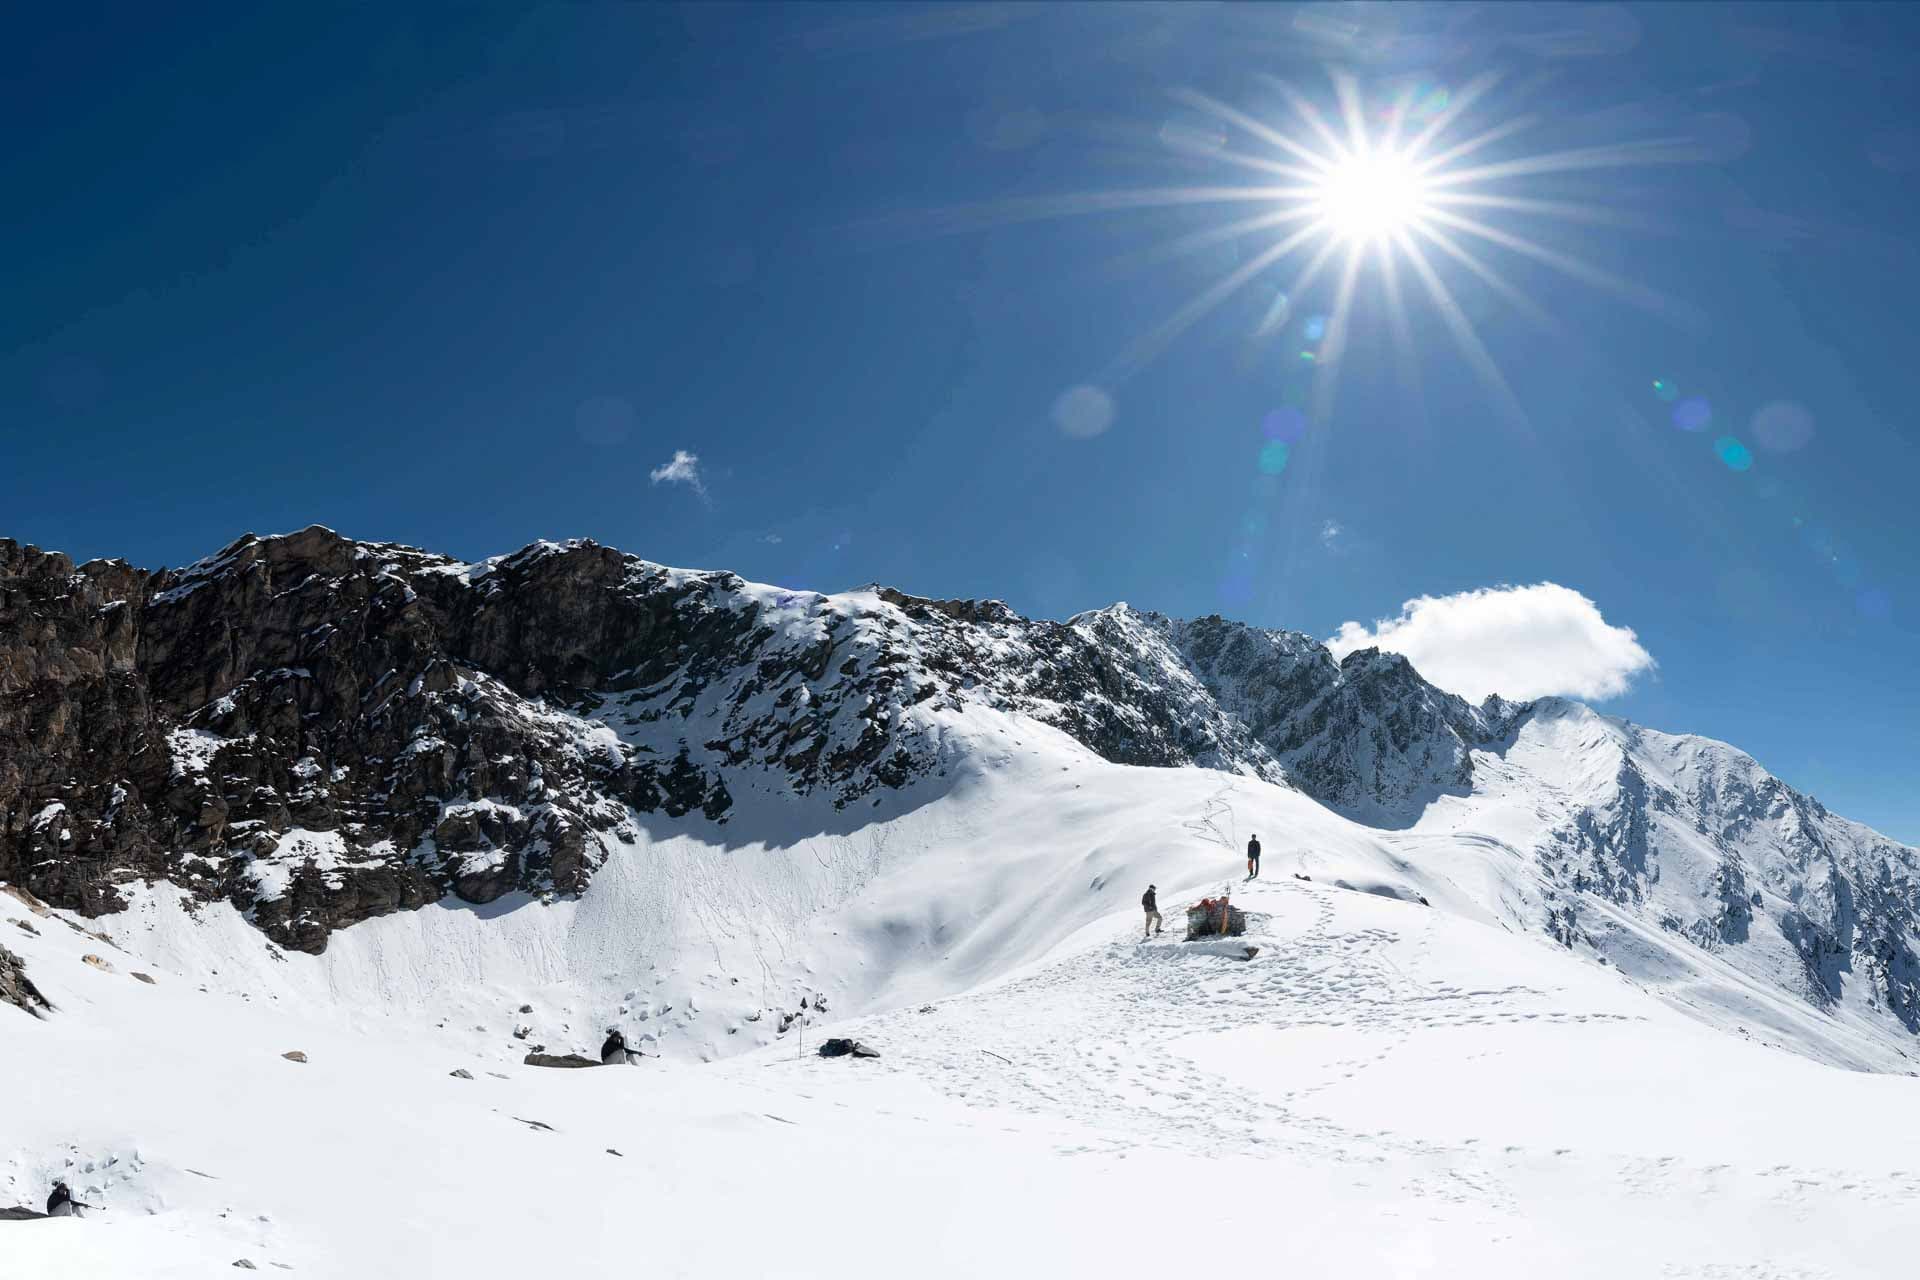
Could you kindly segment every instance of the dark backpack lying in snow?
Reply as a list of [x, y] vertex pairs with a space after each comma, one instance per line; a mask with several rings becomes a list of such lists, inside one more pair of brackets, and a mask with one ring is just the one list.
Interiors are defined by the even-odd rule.
[[880, 1055], [878, 1051], [856, 1040], [844, 1038], [829, 1038], [819, 1048], [819, 1055], [825, 1057], [849, 1056], [871, 1058], [876, 1058]]

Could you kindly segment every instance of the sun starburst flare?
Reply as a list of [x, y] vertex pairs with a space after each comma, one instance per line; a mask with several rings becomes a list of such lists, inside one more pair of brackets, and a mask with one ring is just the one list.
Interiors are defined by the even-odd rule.
[[1210, 190], [1208, 203], [1250, 200], [1267, 205], [1265, 212], [1219, 227], [1216, 240], [1268, 237], [1246, 260], [1125, 350], [1108, 373], [1117, 380], [1127, 377], [1233, 292], [1291, 259], [1301, 260], [1280, 296], [1297, 297], [1337, 263], [1336, 284], [1323, 341], [1312, 358], [1327, 371], [1315, 398], [1322, 413], [1329, 409], [1360, 279], [1371, 267], [1388, 304], [1388, 325], [1405, 364], [1412, 358], [1402, 267], [1446, 327], [1465, 359], [1503, 408], [1521, 417], [1506, 380], [1448, 282], [1447, 272], [1463, 272], [1530, 320], [1550, 325], [1547, 313], [1488, 259], [1497, 253], [1515, 256], [1654, 312], [1678, 316], [1670, 299], [1509, 224], [1515, 216], [1601, 224], [1630, 222], [1601, 204], [1546, 199], [1513, 187], [1544, 175], [1641, 165], [1682, 163], [1697, 157], [1688, 141], [1667, 139], [1485, 159], [1536, 122], [1528, 117], [1505, 118], [1464, 136], [1460, 126], [1496, 81], [1484, 76], [1450, 97], [1404, 93], [1369, 123], [1358, 82], [1336, 75], [1337, 124], [1291, 86], [1277, 85], [1291, 115], [1285, 121], [1267, 121], [1194, 90], [1177, 92], [1176, 100], [1241, 134], [1240, 147], [1218, 134], [1189, 149], [1200, 160], [1280, 178], [1269, 186]]
[[1353, 245], [1364, 246], [1424, 225], [1431, 211], [1432, 192], [1418, 164], [1406, 153], [1371, 144], [1336, 161], [1315, 186], [1313, 201], [1317, 227]]
[[1462, 128], [1497, 80], [1485, 75], [1451, 94], [1430, 88], [1402, 93], [1370, 114], [1355, 78], [1333, 75], [1338, 110], [1331, 118], [1297, 88], [1274, 82], [1286, 111], [1266, 118], [1193, 90], [1175, 91], [1173, 98], [1208, 127], [1161, 130], [1161, 141], [1203, 167], [1258, 176], [1258, 181], [1094, 192], [1003, 202], [944, 211], [939, 230], [960, 231], [1038, 219], [1190, 206], [1244, 209], [1214, 226], [1200, 228], [1133, 256], [1125, 266], [1162, 262], [1230, 244], [1241, 251], [1238, 262], [1125, 347], [1095, 380], [1108, 387], [1122, 383], [1208, 314], [1255, 281], [1271, 283], [1282, 300], [1298, 300], [1331, 273], [1334, 294], [1316, 351], [1304, 354], [1324, 370], [1315, 397], [1319, 413], [1327, 412], [1350, 330], [1356, 293], [1364, 276], [1376, 276], [1387, 305], [1387, 325], [1404, 364], [1411, 364], [1410, 304], [1421, 300], [1437, 314], [1465, 359], [1503, 408], [1520, 417], [1507, 383], [1450, 281], [1465, 276], [1535, 323], [1551, 325], [1547, 312], [1502, 272], [1501, 257], [1523, 260], [1680, 322], [1685, 311], [1656, 291], [1602, 268], [1551, 242], [1543, 221], [1629, 226], [1635, 222], [1600, 201], [1570, 201], [1524, 190], [1529, 180], [1584, 171], [1693, 162], [1699, 149], [1687, 139], [1661, 139], [1513, 155], [1512, 140], [1539, 122], [1525, 115], [1493, 120], [1472, 133]]

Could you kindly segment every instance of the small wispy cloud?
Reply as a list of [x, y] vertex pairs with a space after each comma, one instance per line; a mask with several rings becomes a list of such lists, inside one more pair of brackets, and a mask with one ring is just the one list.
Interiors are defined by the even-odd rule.
[[1330, 551], [1337, 549], [1339, 542], [1345, 531], [1344, 527], [1331, 518], [1323, 523], [1319, 533], [1319, 539], [1323, 546]]
[[780, 545], [783, 541], [783, 537], [777, 533], [767, 533], [761, 537], [760, 542], [770, 545]]
[[685, 484], [703, 500], [708, 500], [709, 495], [700, 472], [700, 461], [697, 455], [685, 450], [676, 450], [672, 458], [667, 462], [651, 470], [649, 476], [651, 483], [656, 484]]

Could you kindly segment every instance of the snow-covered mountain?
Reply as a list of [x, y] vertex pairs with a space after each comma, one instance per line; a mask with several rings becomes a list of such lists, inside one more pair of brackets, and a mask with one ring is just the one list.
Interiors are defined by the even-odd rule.
[[185, 570], [143, 574], [115, 561], [83, 565], [0, 542], [8, 611], [0, 623], [18, 706], [1, 728], [24, 764], [0, 784], [7, 821], [0, 873], [65, 906], [110, 912], [127, 877], [163, 878], [242, 907], [282, 946], [318, 951], [333, 928], [453, 895], [482, 904], [511, 889], [577, 893], [635, 813], [729, 821], [739, 793], [822, 798], [841, 809], [942, 773], [951, 720], [983, 707], [1048, 723], [1114, 763], [1220, 768], [1295, 786], [1353, 815], [1405, 822], [1429, 795], [1471, 784], [1470, 745], [1494, 737], [1513, 713], [1497, 703], [1479, 711], [1424, 684], [1402, 660], [1364, 652], [1339, 665], [1306, 636], [1256, 631], [1214, 618], [1183, 624], [1120, 606], [1061, 623], [1023, 619], [1000, 603], [919, 600], [884, 588], [833, 596], [756, 586], [729, 574], [670, 570], [589, 543], [541, 544], [476, 566], [313, 529], [280, 538], [245, 538]]
[[[1668, 987], [1506, 921], [1537, 909], [1524, 858], [1482, 834], [1365, 828], [1294, 790], [1231, 772], [1115, 765], [1035, 720], [979, 709], [950, 725], [950, 773], [867, 806], [857, 827], [748, 840], [807, 802], [741, 796], [730, 822], [649, 816], [635, 841], [614, 840], [584, 893], [395, 912], [334, 931], [322, 955], [280, 952], [228, 901], [201, 903], [172, 885], [126, 886], [127, 910], [91, 921], [12, 892], [0, 898], [5, 945], [36, 983], [41, 1018], [0, 1007], [0, 1077], [25, 1083], [0, 1104], [0, 1211], [41, 1204], [56, 1177], [96, 1210], [80, 1221], [0, 1222], [0, 1273], [58, 1280], [170, 1280], [247, 1268], [328, 1277], [489, 1280], [559, 1271], [819, 1277], [906, 1260], [925, 1276], [1054, 1276], [1217, 1267], [1375, 1280], [1420, 1276], [1871, 1280], [1905, 1273], [1920, 1205], [1920, 1078], [1837, 1069], [1807, 1058], [1895, 1056], [1871, 1031], [1726, 967], [1713, 953]], [[1180, 907], [1230, 878], [1249, 830], [1269, 846], [1263, 879], [1232, 887], [1251, 929], [1233, 944], [1179, 941]], [[521, 1062], [528, 1049], [591, 1051], [612, 1022], [648, 1053], [637, 1068], [557, 1072]], [[1171, 928], [1143, 943], [1138, 894], [1153, 881]], [[879, 1059], [819, 1058], [822, 1035], [858, 1037]], [[1666, 931], [1605, 940], [1668, 947]]]
[[670, 824], [718, 847], [792, 847], [796, 837], [879, 838], [886, 816], [926, 804], [983, 761], [980, 742], [1052, 728], [1112, 764], [1213, 770], [1298, 791], [1433, 872], [1465, 846], [1497, 850], [1503, 861], [1474, 895], [1504, 920], [1660, 979], [1712, 962], [1866, 1029], [1884, 1052], [1909, 1050], [1920, 1023], [1920, 854], [1826, 812], [1729, 746], [1642, 730], [1557, 699], [1473, 706], [1428, 684], [1402, 657], [1365, 649], [1338, 663], [1313, 638], [1210, 618], [1183, 622], [1117, 605], [1060, 623], [1022, 618], [1000, 602], [921, 600], [884, 587], [830, 596], [663, 567], [588, 542], [544, 543], [474, 565], [391, 544], [358, 543], [318, 527], [282, 537], [245, 537], [186, 569], [144, 573], [115, 560], [85, 564], [0, 541], [0, 877], [83, 914], [111, 915], [143, 884], [171, 883], [197, 903], [228, 902], [280, 947], [319, 953], [339, 928], [450, 899], [482, 906], [508, 895], [579, 896], [615, 850], [649, 842]]
[[[1310, 1274], [1415, 1274], [1683, 1276], [1888, 1274], [1920, 1195], [1909, 1161], [1915, 1043], [1920, 854], [1834, 816], [1725, 744], [1651, 732], [1560, 699], [1472, 706], [1373, 650], [1337, 662], [1309, 636], [1112, 607], [1059, 623], [879, 588], [827, 596], [658, 566], [589, 543], [541, 544], [476, 565], [318, 530], [239, 541], [187, 569], [149, 572], [0, 543], [0, 997], [0, 1072], [35, 1081], [36, 1106], [0, 1115], [0, 1209], [38, 1202], [55, 1175], [107, 1210], [98, 1232], [23, 1223], [5, 1253], [37, 1276], [193, 1275], [240, 1258], [326, 1275], [488, 1276], [648, 1257], [665, 1274], [704, 1275], [747, 1204], [765, 1232], [722, 1266], [736, 1274], [838, 1274], [856, 1244], [950, 1275], [1184, 1264], [1207, 1224], [1249, 1226], [1283, 1201], [1326, 1230], [1288, 1235], [1276, 1255]], [[1260, 953], [1139, 939], [1139, 894], [1153, 882], [1175, 931], [1185, 903], [1241, 878], [1240, 849], [1257, 832], [1267, 852], [1262, 881], [1233, 887]], [[592, 1052], [610, 1023], [643, 1049], [650, 1072], [549, 1072], [522, 1064], [528, 1052]], [[828, 1028], [878, 1042], [887, 1056], [857, 1077], [804, 1054]], [[1061, 1231], [1097, 1201], [1105, 1218], [1188, 1223], [1164, 1239]], [[1223, 1218], [1210, 1184], [1221, 1175], [1255, 1194]], [[661, 1207], [643, 1234], [581, 1223], [624, 1223], [634, 1203]]]

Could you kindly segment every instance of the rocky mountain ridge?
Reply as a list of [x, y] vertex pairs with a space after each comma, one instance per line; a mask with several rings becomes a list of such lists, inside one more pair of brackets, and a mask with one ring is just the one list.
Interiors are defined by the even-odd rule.
[[938, 772], [936, 713], [977, 703], [1030, 715], [1064, 730], [1109, 760], [1150, 766], [1207, 765], [1299, 785], [1333, 804], [1400, 812], [1424, 789], [1468, 785], [1467, 742], [1496, 731], [1498, 719], [1427, 687], [1400, 658], [1360, 653], [1341, 666], [1305, 636], [1258, 632], [1213, 618], [1184, 624], [1119, 606], [1062, 623], [1026, 620], [997, 602], [930, 601], [883, 589], [837, 597], [754, 586], [730, 574], [670, 570], [588, 542], [544, 543], [475, 566], [392, 544], [357, 543], [319, 527], [280, 537], [245, 537], [186, 569], [143, 572], [116, 560], [74, 566], [63, 556], [0, 541], [1, 832], [0, 874], [50, 901], [93, 914], [116, 909], [115, 882], [160, 877], [243, 905], [281, 945], [317, 950], [330, 929], [453, 894], [484, 903], [509, 890], [578, 893], [600, 857], [596, 834], [620, 828], [633, 812], [727, 820], [734, 786], [852, 801]]
[[611, 849], [654, 820], [701, 823], [723, 833], [747, 796], [858, 820], [857, 808], [940, 784], [955, 763], [947, 729], [980, 708], [1043, 722], [1116, 764], [1221, 769], [1297, 789], [1359, 824], [1410, 834], [1458, 812], [1475, 830], [1496, 828], [1525, 871], [1519, 923], [1603, 952], [1614, 918], [1644, 921], [1705, 953], [1738, 954], [1818, 1007], [1861, 998], [1911, 1032], [1920, 1029], [1920, 870], [1914, 851], [1840, 820], [1724, 745], [1642, 731], [1560, 700], [1472, 705], [1429, 684], [1400, 656], [1365, 650], [1338, 662], [1312, 637], [1207, 618], [1181, 622], [1120, 604], [1061, 622], [1027, 619], [997, 601], [932, 601], [882, 587], [830, 596], [660, 566], [587, 541], [543, 543], [472, 565], [396, 544], [356, 542], [317, 527], [278, 537], [244, 537], [184, 570], [141, 571], [117, 560], [86, 563], [0, 540], [0, 878], [85, 915], [113, 913], [131, 881], [169, 880], [204, 901], [231, 900], [278, 946], [317, 953], [335, 928], [442, 900], [581, 893]]

